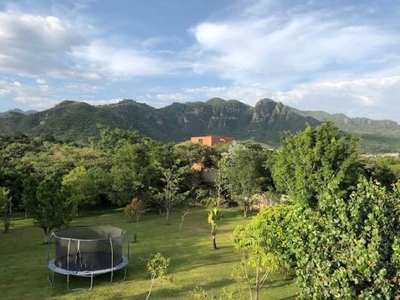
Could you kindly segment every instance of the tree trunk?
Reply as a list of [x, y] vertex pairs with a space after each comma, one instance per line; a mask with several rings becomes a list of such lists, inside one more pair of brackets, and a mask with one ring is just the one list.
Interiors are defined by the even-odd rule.
[[169, 218], [170, 210], [168, 209], [166, 209], [166, 224], [168, 224], [169, 220]]
[[214, 234], [212, 235], [213, 241], [212, 239], [213, 243], [213, 249], [216, 250], [218, 249], [216, 243], [216, 236]]

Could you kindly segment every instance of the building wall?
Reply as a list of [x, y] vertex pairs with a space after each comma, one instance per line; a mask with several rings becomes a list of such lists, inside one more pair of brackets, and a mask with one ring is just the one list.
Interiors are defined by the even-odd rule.
[[233, 142], [234, 139], [232, 137], [214, 136], [202, 136], [200, 137], [192, 137], [191, 140], [192, 143], [200, 143], [204, 145], [212, 147], [212, 146], [216, 146], [221, 145], [227, 143]]

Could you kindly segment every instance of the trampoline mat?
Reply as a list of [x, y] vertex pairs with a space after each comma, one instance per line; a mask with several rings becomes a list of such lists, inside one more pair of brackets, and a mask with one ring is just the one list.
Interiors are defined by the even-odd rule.
[[75, 272], [94, 271], [113, 268], [121, 264], [123, 260], [122, 253], [118, 254], [114, 253], [114, 257], [112, 261], [112, 256], [110, 253], [100, 252], [83, 252], [79, 254], [81, 255], [71, 254], [68, 256], [59, 257], [54, 260], [55, 266], [62, 269], [71, 271]]

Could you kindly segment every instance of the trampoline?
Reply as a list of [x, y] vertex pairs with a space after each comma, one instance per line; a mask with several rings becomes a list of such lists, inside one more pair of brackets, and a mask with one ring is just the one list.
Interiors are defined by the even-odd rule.
[[[70, 276], [90, 277], [90, 286], [88, 290], [93, 289], [93, 276], [109, 273], [111, 277], [110, 281], [113, 282], [113, 276], [115, 271], [124, 269], [124, 276], [122, 280], [126, 280], [126, 267], [129, 262], [129, 241], [127, 232], [119, 228], [110, 226], [76, 226], [56, 231], [52, 233], [48, 241], [47, 248], [47, 267], [53, 273], [47, 278], [52, 286], [54, 282], [54, 273], [62, 274], [67, 276], [67, 290], [80, 290], [83, 288], [74, 289], [70, 289]], [[127, 246], [123, 247], [126, 241]], [[50, 246], [54, 243], [54, 248]]]

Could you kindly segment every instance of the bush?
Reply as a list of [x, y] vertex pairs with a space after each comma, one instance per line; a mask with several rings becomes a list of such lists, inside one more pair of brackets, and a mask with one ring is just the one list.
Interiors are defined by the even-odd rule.
[[317, 210], [299, 208], [295, 214], [298, 218], [292, 223], [293, 243], [293, 250], [296, 255], [297, 263], [297, 268], [296, 272], [300, 289], [300, 299], [398, 299], [400, 293], [398, 280], [400, 276], [400, 193], [399, 186], [395, 186], [393, 192], [387, 193], [385, 188], [376, 183], [364, 179], [357, 185], [357, 189], [348, 199], [337, 196], [336, 192], [332, 190], [323, 197]]

